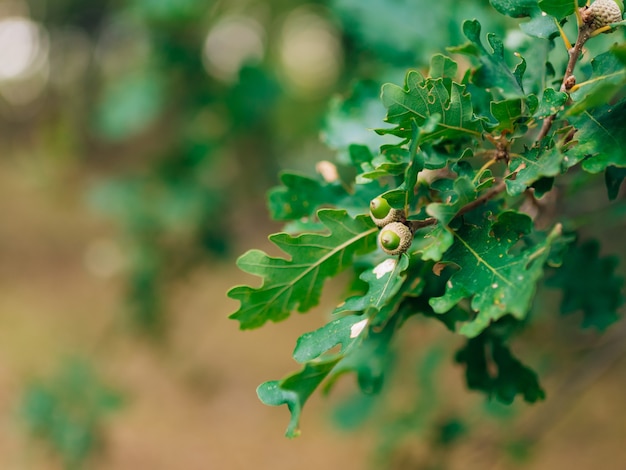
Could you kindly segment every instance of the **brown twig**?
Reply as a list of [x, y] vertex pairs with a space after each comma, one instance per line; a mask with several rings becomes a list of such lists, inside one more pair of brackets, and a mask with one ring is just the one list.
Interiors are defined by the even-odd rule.
[[[573, 74], [575, 66], [580, 57], [585, 43], [591, 36], [592, 30], [588, 23], [583, 22], [579, 27], [577, 39], [575, 44], [568, 52], [569, 58], [565, 73], [560, 88], [560, 92], [568, 92], [575, 84], [575, 79]], [[537, 144], [542, 141], [548, 134], [557, 116], [557, 112], [545, 118], [540, 131], [536, 139]]]
[[[492, 199], [506, 189], [506, 184], [503, 179], [485, 193], [476, 199], [463, 206], [455, 215], [455, 217], [461, 216], [471, 211]], [[407, 221], [412, 231], [416, 231], [417, 229], [432, 225], [436, 225], [438, 222], [437, 218], [431, 217], [423, 220]]]
[[490, 200], [502, 192], [506, 189], [506, 185], [504, 180], [501, 180], [500, 182], [491, 188], [484, 194], [475, 200], [469, 203], [462, 207], [456, 215], [456, 217], [463, 215], [469, 212]]

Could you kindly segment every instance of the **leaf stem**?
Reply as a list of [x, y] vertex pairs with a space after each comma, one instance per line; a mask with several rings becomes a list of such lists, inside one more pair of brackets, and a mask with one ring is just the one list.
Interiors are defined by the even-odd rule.
[[[570, 51], [569, 50], [573, 47], [566, 35], [560, 24], [556, 18], [554, 18], [555, 23], [558, 30], [561, 38], [565, 46], [566, 50]], [[581, 23], [579, 20], [578, 22], [579, 26]], [[579, 15], [578, 13], [578, 19], [580, 16]]]
[[491, 166], [499, 160], [496, 158], [492, 158], [486, 162], [478, 171], [475, 176], [472, 182], [472, 183], [476, 183], [480, 178], [485, 171]]

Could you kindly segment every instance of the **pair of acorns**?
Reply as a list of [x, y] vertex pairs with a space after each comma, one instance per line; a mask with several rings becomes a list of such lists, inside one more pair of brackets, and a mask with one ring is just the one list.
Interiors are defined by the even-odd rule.
[[401, 254], [407, 251], [411, 244], [413, 239], [413, 232], [406, 224], [406, 218], [404, 210], [392, 208], [387, 201], [383, 197], [379, 196], [370, 201], [370, 215], [375, 224], [381, 229], [378, 238], [379, 245], [388, 255], [396, 255]]

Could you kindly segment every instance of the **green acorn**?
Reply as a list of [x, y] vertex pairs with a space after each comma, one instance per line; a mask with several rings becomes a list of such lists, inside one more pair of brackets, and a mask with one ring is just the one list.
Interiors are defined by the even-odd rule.
[[388, 224], [380, 231], [378, 240], [381, 247], [387, 254], [396, 255], [406, 252], [412, 243], [413, 238], [413, 234], [407, 226], [400, 222], [392, 222]]
[[387, 201], [383, 197], [379, 196], [370, 201], [370, 215], [375, 224], [379, 227], [384, 227], [389, 223], [401, 221], [405, 218], [403, 210], [395, 209], [391, 207]]
[[623, 6], [622, 0], [595, 0], [584, 13], [583, 17], [585, 22], [590, 25], [593, 30], [618, 22], [622, 20]]

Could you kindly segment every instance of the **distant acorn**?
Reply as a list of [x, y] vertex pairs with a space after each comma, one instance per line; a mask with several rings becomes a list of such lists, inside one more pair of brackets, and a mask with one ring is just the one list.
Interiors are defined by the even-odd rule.
[[371, 200], [370, 205], [370, 215], [375, 224], [379, 227], [384, 227], [389, 223], [401, 221], [405, 219], [404, 211], [399, 209], [395, 209], [390, 206], [387, 200], [380, 196], [379, 196]]

